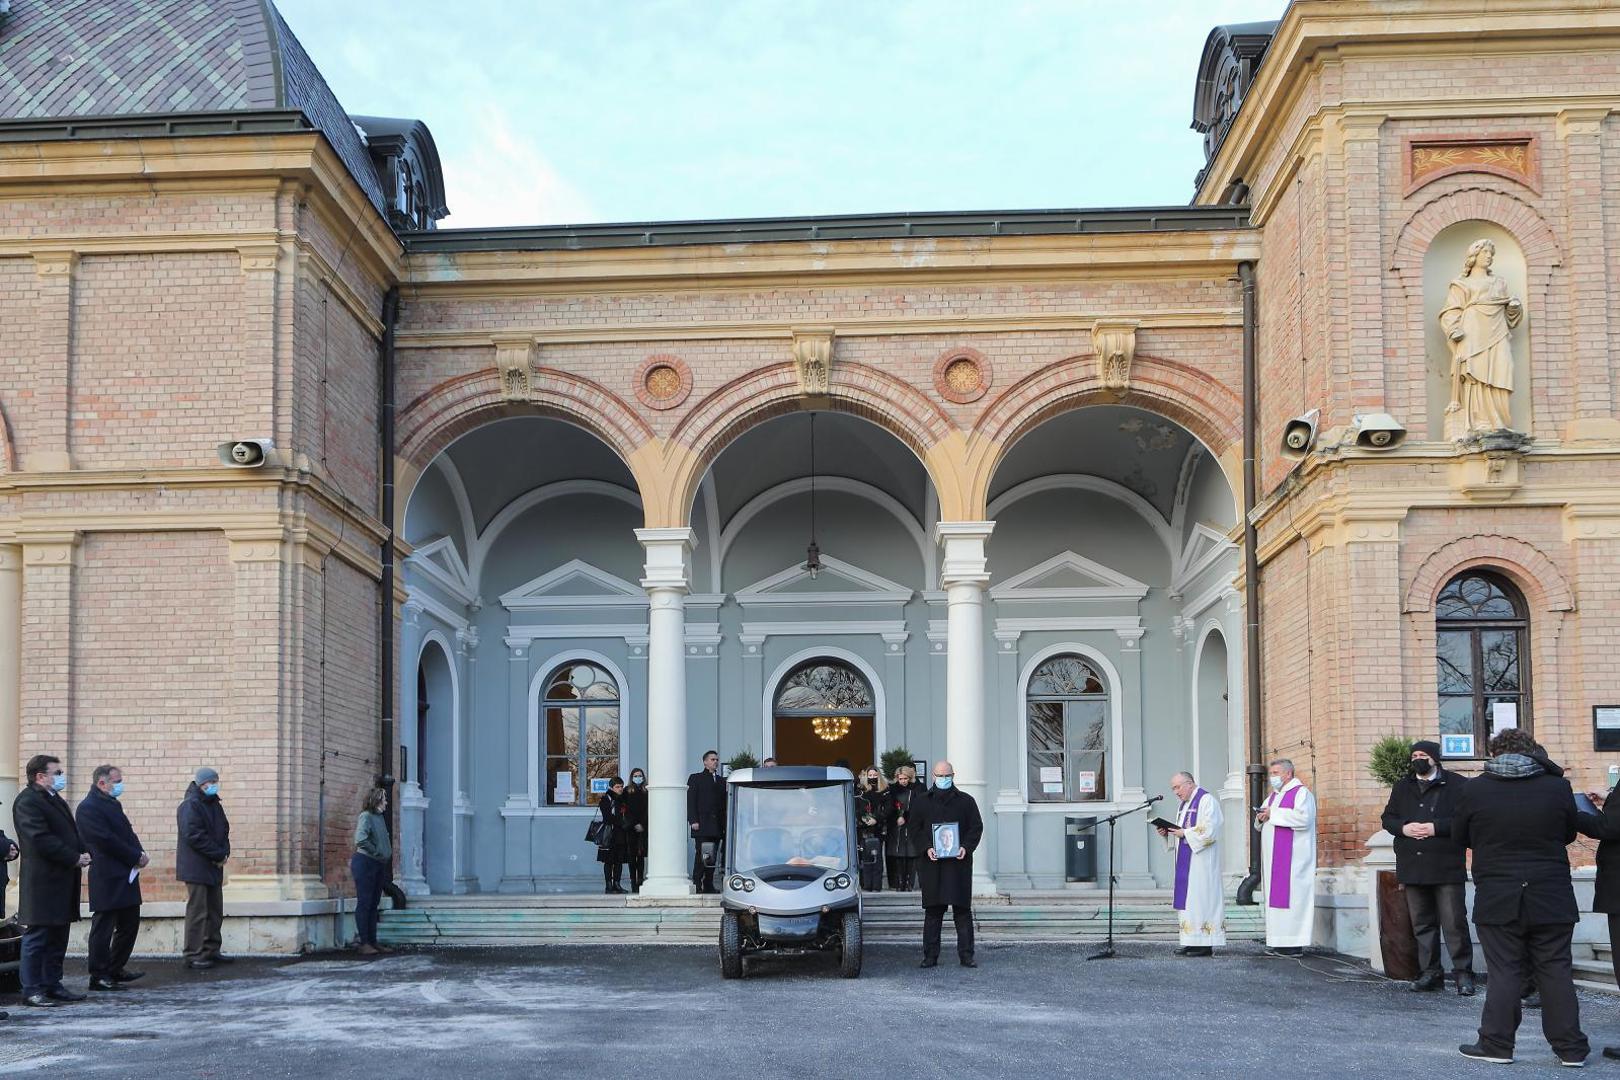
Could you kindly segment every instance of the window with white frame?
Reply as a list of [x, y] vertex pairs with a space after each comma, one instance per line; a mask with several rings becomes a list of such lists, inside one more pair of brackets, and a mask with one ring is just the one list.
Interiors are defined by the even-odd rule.
[[599, 666], [585, 661], [562, 664], [547, 677], [541, 704], [545, 806], [594, 806], [620, 767], [620, 710], [619, 689], [613, 677]]
[[1079, 655], [1063, 654], [1044, 661], [1031, 676], [1026, 693], [1028, 791], [1030, 802], [1078, 802], [1106, 800], [1110, 721], [1109, 690], [1099, 671], [1087, 660]]

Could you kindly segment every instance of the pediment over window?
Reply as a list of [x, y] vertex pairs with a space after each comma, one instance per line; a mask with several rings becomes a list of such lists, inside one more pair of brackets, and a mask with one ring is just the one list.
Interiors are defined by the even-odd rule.
[[1177, 559], [1172, 575], [1171, 592], [1181, 592], [1185, 585], [1224, 555], [1238, 549], [1220, 530], [1195, 522]]
[[1066, 550], [1001, 582], [990, 589], [990, 597], [998, 602], [1041, 601], [1140, 601], [1149, 591], [1148, 585], [1114, 569]]
[[801, 566], [792, 566], [736, 591], [737, 602], [745, 605], [798, 604], [904, 604], [913, 597], [915, 591], [906, 586], [831, 556], [821, 555], [821, 572], [815, 579]]
[[635, 584], [579, 559], [574, 559], [500, 596], [500, 604], [509, 611], [612, 606], [646, 606], [646, 593]]
[[419, 574], [426, 580], [463, 604], [472, 604], [477, 598], [477, 590], [466, 565], [451, 539], [447, 537], [440, 537], [416, 548], [406, 561], [407, 568]]

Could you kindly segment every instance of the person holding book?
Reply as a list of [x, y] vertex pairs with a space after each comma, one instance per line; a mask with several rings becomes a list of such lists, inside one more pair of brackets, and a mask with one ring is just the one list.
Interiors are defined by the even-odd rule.
[[963, 967], [976, 968], [971, 898], [973, 854], [983, 836], [983, 821], [975, 799], [954, 786], [954, 767], [943, 759], [934, 767], [934, 787], [926, 798], [914, 799], [909, 823], [914, 847], [927, 856], [920, 860], [921, 901], [925, 911], [923, 968], [937, 967], [945, 909], [951, 907], [956, 930], [959, 960]]
[[1173, 905], [1179, 916], [1180, 944], [1178, 956], [1207, 957], [1213, 955], [1213, 946], [1225, 946], [1224, 911], [1219, 843], [1222, 817], [1218, 799], [1200, 787], [1188, 771], [1174, 774], [1170, 787], [1181, 803], [1174, 827], [1158, 826], [1159, 835], [1175, 838], [1175, 869]]

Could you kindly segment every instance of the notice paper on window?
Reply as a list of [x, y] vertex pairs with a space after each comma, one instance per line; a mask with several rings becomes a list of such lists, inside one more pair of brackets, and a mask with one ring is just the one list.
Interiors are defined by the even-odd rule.
[[1040, 768], [1040, 780], [1043, 784], [1056, 782], [1062, 784], [1062, 766], [1044, 766]]
[[1077, 790], [1082, 793], [1095, 793], [1097, 789], [1096, 785], [1097, 775], [1095, 771], [1079, 771], [1077, 775]]
[[1492, 723], [1491, 728], [1493, 736], [1505, 729], [1518, 726], [1517, 703], [1513, 702], [1492, 702]]

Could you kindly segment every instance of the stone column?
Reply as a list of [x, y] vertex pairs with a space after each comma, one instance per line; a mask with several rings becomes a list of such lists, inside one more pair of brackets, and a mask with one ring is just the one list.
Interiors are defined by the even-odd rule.
[[886, 723], [885, 738], [888, 745], [876, 747], [876, 761], [890, 746], [911, 746], [908, 737], [908, 712], [905, 689], [906, 644], [910, 636], [908, 631], [884, 632], [882, 638], [885, 644], [885, 669]]
[[37, 287], [32, 325], [34, 348], [21, 363], [33, 368], [25, 383], [33, 388], [27, 416], [30, 433], [19, 468], [28, 471], [66, 471], [72, 468], [70, 452], [71, 441], [70, 394], [74, 291], [78, 268], [78, 252], [66, 250], [33, 252]]
[[995, 522], [938, 522], [935, 528], [936, 541], [944, 546], [941, 581], [947, 593], [946, 756], [955, 769], [956, 785], [974, 798], [986, 823], [984, 838], [974, 860], [974, 894], [994, 894], [995, 886], [991, 871], [994, 854], [994, 817], [988, 797], [985, 713], [985, 633], [984, 596], [989, 579], [984, 548]]
[[79, 533], [71, 532], [30, 534], [23, 537], [23, 582], [21, 601], [21, 668], [30, 674], [21, 684], [19, 696], [19, 743], [16, 757], [24, 759], [43, 752], [61, 757], [66, 765], [71, 765], [73, 704], [71, 658], [72, 602], [79, 555]]
[[[1566, 379], [1573, 390], [1573, 417], [1563, 433], [1566, 441], [1620, 438], [1620, 422], [1614, 418], [1611, 367], [1612, 336], [1609, 324], [1609, 295], [1614, 286], [1602, 269], [1608, 264], [1605, 179], [1604, 133], [1610, 110], [1605, 106], [1564, 110], [1558, 114], [1555, 130], [1565, 153], [1567, 265], [1585, 268], [1571, 278], [1569, 287], [1573, 309], [1579, 313], [1580, 332], [1571, 336], [1567, 373], [1556, 373], [1550, 357], [1530, 356], [1539, 376]], [[1530, 310], [1529, 318], [1546, 317], [1544, 312]], [[1523, 365], [1526, 360], [1516, 355], [1515, 366]]]
[[1223, 861], [1226, 874], [1238, 880], [1247, 875], [1250, 816], [1246, 809], [1248, 800], [1246, 765], [1248, 752], [1246, 728], [1246, 666], [1244, 662], [1245, 637], [1240, 594], [1235, 589], [1224, 595], [1222, 625], [1227, 647], [1227, 691], [1228, 771], [1219, 795], [1226, 828], [1221, 841], [1225, 848]]
[[686, 817], [687, 714], [684, 605], [691, 581], [691, 554], [696, 542], [691, 528], [644, 528], [635, 531], [647, 554], [642, 585], [649, 599], [647, 716], [650, 832], [646, 879], [641, 894], [653, 897], [684, 896], [690, 894], [689, 829]]
[[[1122, 782], [1111, 801], [1126, 807], [1139, 804], [1145, 799], [1145, 684], [1140, 641], [1145, 631], [1140, 627], [1115, 629], [1121, 643], [1120, 676], [1122, 686], [1124, 746], [1117, 748]], [[1157, 887], [1148, 865], [1148, 831], [1144, 821], [1150, 815], [1143, 811], [1114, 823], [1121, 833], [1114, 850], [1119, 861], [1119, 888], [1125, 890], [1149, 890]]]
[[427, 896], [431, 890], [425, 878], [423, 852], [426, 814], [430, 803], [420, 784], [421, 762], [426, 752], [417, 739], [417, 719], [418, 713], [417, 678], [421, 647], [421, 603], [413, 598], [401, 608], [400, 638], [401, 672], [399, 733], [401, 742], [409, 742], [413, 750], [408, 766], [408, 778], [398, 785], [399, 816], [400, 880], [401, 887], [408, 896]]
[[500, 811], [503, 821], [504, 863], [499, 892], [534, 892], [531, 826], [545, 789], [543, 782], [531, 788], [531, 777], [537, 777], [546, 764], [538, 760], [539, 747], [532, 745], [528, 720], [529, 641], [508, 637], [509, 655], [507, 704], [504, 711], [507, 739], [508, 796]]
[[[14, 837], [15, 833], [11, 818], [11, 807], [19, 788], [20, 762], [20, 706], [22, 639], [22, 550], [18, 545], [0, 545], [0, 804], [0, 830]], [[15, 904], [7, 903], [4, 910], [13, 911]]]
[[[764, 643], [767, 639], [766, 635], [754, 633], [739, 634], [742, 654], [742, 705], [741, 710], [746, 730], [747, 717], [755, 715], [764, 699], [763, 678]], [[759, 718], [762, 725], [761, 758], [775, 755], [780, 749], [774, 745], [774, 717], [767, 711]]]

